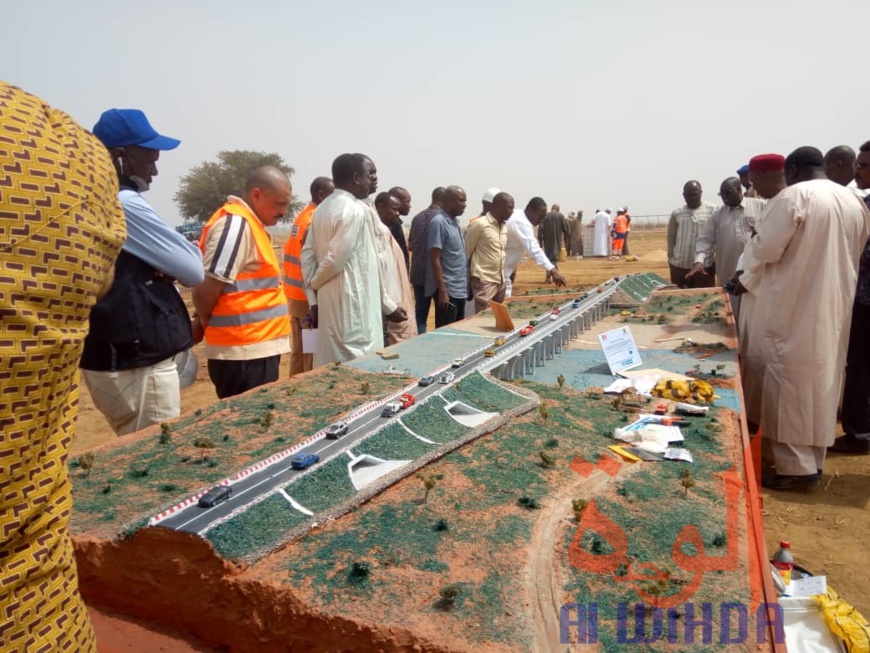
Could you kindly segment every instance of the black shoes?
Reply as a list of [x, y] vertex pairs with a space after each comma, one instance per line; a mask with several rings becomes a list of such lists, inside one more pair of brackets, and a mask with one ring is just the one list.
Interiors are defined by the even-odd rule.
[[774, 490], [785, 490], [808, 489], [814, 488], [820, 486], [821, 475], [818, 473], [807, 475], [785, 475], [775, 474], [767, 476], [762, 476], [761, 484], [763, 488]]
[[864, 439], [860, 439], [851, 434], [847, 434], [836, 439], [834, 444], [827, 448], [828, 452], [835, 453], [855, 455], [862, 455], [870, 454], [870, 441]]

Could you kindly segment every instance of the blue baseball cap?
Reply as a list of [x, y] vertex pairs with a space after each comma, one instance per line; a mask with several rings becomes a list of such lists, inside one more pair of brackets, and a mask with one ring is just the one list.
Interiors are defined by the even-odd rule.
[[746, 164], [742, 166], [736, 171], [738, 175], [745, 175], [749, 173], [750, 172], [750, 168], [748, 164]]
[[109, 149], [134, 145], [155, 150], [173, 150], [180, 144], [180, 140], [161, 135], [151, 126], [144, 113], [137, 109], [109, 109], [103, 113], [93, 129], [93, 134]]

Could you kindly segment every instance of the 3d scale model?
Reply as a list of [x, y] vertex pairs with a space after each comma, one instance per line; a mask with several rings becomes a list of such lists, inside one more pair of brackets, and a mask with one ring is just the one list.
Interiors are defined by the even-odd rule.
[[[597, 650], [688, 650], [682, 623], [675, 623], [676, 646], [665, 636], [629, 648], [620, 643], [620, 609], [647, 619], [646, 634], [652, 633], [651, 609], [689, 603], [714, 605], [712, 629], [721, 631], [719, 605], [738, 602], [751, 612], [770, 591], [753, 570], [762, 560], [763, 539], [749, 516], [755, 488], [744, 462], [745, 427], [740, 420], [732, 320], [698, 323], [692, 318], [713, 312], [722, 292], [711, 289], [700, 301], [702, 308], [673, 304], [671, 320], [690, 327], [693, 340], [725, 343], [708, 365], [717, 371], [716, 400], [701, 402], [708, 411], [683, 417], [684, 448], [692, 452], [694, 463], [623, 458], [612, 451], [614, 430], [640, 411], [674, 413], [677, 400], [648, 398], [633, 391], [615, 408], [601, 389], [613, 382], [594, 337], [626, 319], [608, 305], [617, 293], [640, 305], [671, 295], [655, 275], [635, 275], [559, 297], [555, 308], [493, 341], [489, 311], [452, 326], [449, 336], [434, 331], [394, 347], [410, 375], [384, 374], [379, 355], [321, 369], [258, 389], [167, 425], [163, 441], [157, 428], [98, 449], [86, 475], [73, 464], [75, 507], [72, 525], [83, 594], [92, 603], [197, 635], [204, 643], [231, 651], [468, 651], [576, 651], [582, 631], [559, 622], [565, 606], [595, 606]], [[693, 356], [656, 345], [663, 328], [651, 321], [631, 325], [647, 367], [680, 372]], [[753, 637], [726, 650], [774, 650]], [[208, 439], [211, 449], [196, 448], [197, 439]], [[221, 605], [221, 610], [201, 611], [201, 605]]]

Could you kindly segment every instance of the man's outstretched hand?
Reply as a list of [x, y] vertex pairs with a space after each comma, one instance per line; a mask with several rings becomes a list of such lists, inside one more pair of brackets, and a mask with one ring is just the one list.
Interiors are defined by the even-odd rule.
[[557, 287], [563, 287], [567, 285], [566, 279], [555, 267], [551, 272], [551, 277], [553, 281]]
[[408, 315], [404, 308], [400, 307], [392, 313], [386, 316], [387, 321], [395, 323], [400, 323], [408, 320]]

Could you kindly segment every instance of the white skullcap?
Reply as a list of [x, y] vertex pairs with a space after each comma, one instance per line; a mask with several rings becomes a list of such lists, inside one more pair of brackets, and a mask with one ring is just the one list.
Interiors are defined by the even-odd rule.
[[489, 202], [491, 203], [494, 199], [495, 196], [501, 192], [499, 188], [491, 187], [484, 192], [482, 199], [482, 201]]

